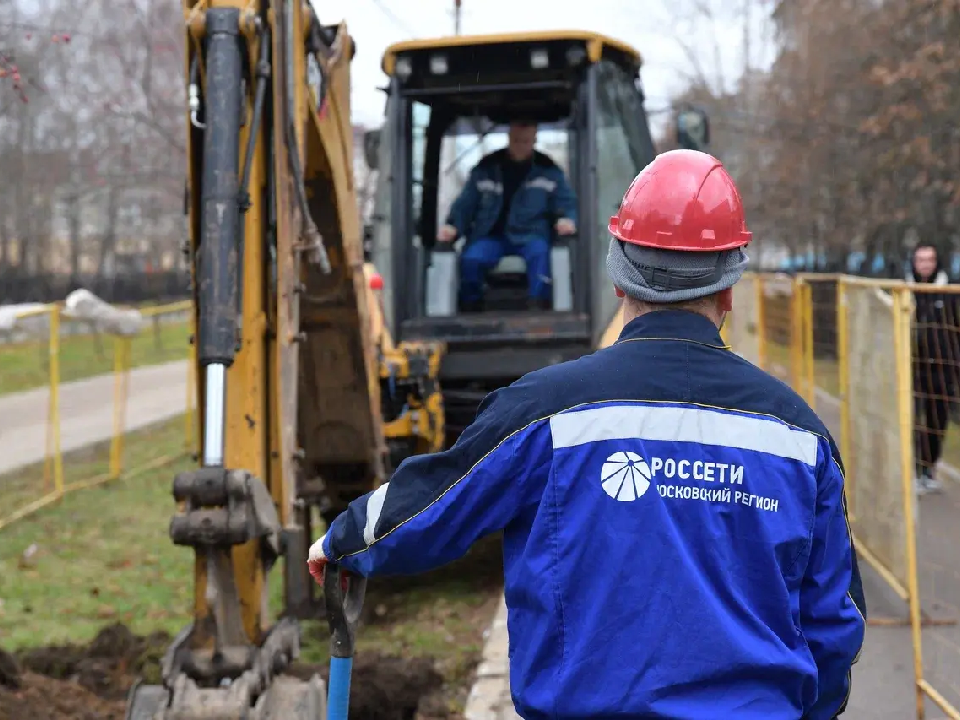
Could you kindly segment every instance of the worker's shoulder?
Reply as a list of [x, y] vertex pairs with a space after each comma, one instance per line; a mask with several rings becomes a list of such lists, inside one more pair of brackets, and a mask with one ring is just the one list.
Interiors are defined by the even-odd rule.
[[[514, 432], [560, 413], [593, 404], [625, 402], [688, 403], [767, 418], [823, 438], [833, 455], [837, 455], [836, 446], [823, 422], [801, 396], [779, 379], [730, 351], [706, 346], [695, 346], [710, 357], [697, 358], [691, 345], [668, 340], [654, 340], [648, 343], [622, 342], [569, 361], [551, 365], [529, 373], [497, 393], [494, 413]], [[691, 372], [696, 365], [704, 368], [702, 373]]]
[[558, 413], [592, 403], [632, 399], [636, 393], [629, 380], [624, 382], [624, 368], [617, 364], [617, 360], [600, 350], [578, 358], [550, 365], [528, 373], [508, 387], [511, 404], [528, 406], [528, 421], [547, 418]]
[[507, 148], [501, 148], [484, 155], [477, 163], [474, 167], [475, 171], [479, 170], [486, 171], [493, 169], [497, 165], [507, 156]]
[[535, 150], [533, 154], [533, 162], [536, 167], [548, 170], [560, 170], [559, 165], [547, 154], [537, 150]]
[[836, 448], [829, 431], [821, 419], [804, 399], [792, 388], [775, 376], [728, 349], [701, 343], [681, 342], [666, 339], [644, 342], [619, 342], [585, 357], [577, 372], [587, 377], [601, 376], [615, 379], [620, 392], [630, 392], [632, 396], [672, 402], [687, 401], [770, 418], [824, 438], [836, 455]]
[[740, 389], [733, 401], [739, 410], [771, 416], [797, 428], [818, 435], [828, 442], [832, 451], [836, 452], [834, 441], [826, 425], [804, 398], [785, 382], [769, 372], [757, 366], [733, 352], [729, 351], [724, 354], [724, 365], [737, 381]]
[[531, 426], [541, 420], [546, 420], [560, 412], [583, 404], [605, 399], [607, 390], [597, 387], [596, 377], [591, 378], [590, 370], [581, 358], [546, 366], [526, 374], [514, 382], [491, 393], [484, 402], [484, 409], [502, 425], [504, 430], [515, 432]]

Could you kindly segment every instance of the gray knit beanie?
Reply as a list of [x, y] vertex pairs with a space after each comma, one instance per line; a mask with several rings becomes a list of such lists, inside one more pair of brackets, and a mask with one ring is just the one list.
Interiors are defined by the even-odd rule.
[[609, 246], [606, 263], [608, 273], [613, 283], [629, 297], [649, 303], [674, 303], [705, 297], [733, 286], [741, 277], [747, 266], [748, 256], [741, 248], [717, 252], [686, 252], [665, 250], [627, 243], [612, 236]]

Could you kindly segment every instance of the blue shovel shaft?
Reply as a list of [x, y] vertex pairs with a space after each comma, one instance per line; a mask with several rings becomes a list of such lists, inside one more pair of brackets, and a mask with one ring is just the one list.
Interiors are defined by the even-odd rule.
[[349, 704], [353, 657], [343, 658], [333, 657], [330, 661], [330, 674], [329, 678], [327, 720], [348, 720]]

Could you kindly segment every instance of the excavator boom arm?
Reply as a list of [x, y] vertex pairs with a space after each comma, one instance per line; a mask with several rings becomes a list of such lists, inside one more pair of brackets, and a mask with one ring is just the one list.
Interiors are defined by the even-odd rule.
[[[326, 715], [323, 683], [317, 676], [306, 683], [276, 676], [299, 652], [298, 616], [316, 616], [318, 609], [305, 561], [316, 518], [329, 518], [356, 497], [377, 487], [389, 473], [388, 437], [405, 441], [415, 451], [438, 449], [443, 428], [439, 395], [419, 393], [437, 366], [411, 363], [406, 358], [425, 350], [437, 356], [442, 347], [395, 348], [386, 334], [364, 262], [354, 184], [349, 70], [355, 47], [344, 25], [323, 27], [309, 4], [295, 0], [183, 0], [189, 85], [187, 208], [194, 287], [201, 456], [198, 468], [176, 476], [173, 493], [180, 507], [170, 526], [171, 540], [195, 551], [194, 621], [175, 639], [163, 661], [163, 686], [139, 686], [131, 695], [127, 718], [194, 720], [223, 718], [322, 720]], [[284, 608], [278, 620], [270, 613], [268, 577], [280, 559], [284, 568]], [[381, 387], [387, 377], [392, 391], [407, 393], [402, 416], [383, 421]]]

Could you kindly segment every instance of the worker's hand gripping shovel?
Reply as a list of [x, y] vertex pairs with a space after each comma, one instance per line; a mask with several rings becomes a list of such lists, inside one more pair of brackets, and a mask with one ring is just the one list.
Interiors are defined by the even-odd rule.
[[361, 576], [343, 573], [339, 566], [327, 562], [324, 572], [324, 596], [326, 615], [331, 632], [331, 652], [327, 716], [328, 720], [348, 720], [352, 667], [357, 627], [362, 609], [367, 579]]

